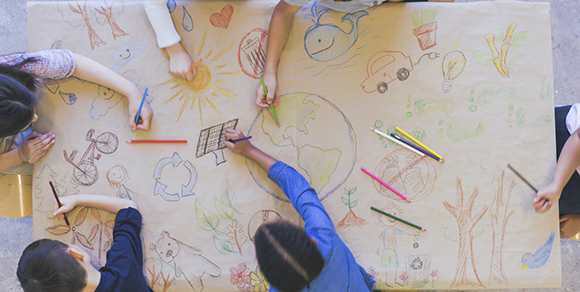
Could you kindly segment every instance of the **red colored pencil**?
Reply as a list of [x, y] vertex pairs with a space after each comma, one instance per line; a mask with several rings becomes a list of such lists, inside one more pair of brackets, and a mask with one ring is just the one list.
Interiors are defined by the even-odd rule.
[[[62, 205], [59, 199], [55, 188], [52, 182], [53, 181], [49, 181], [49, 184], [51, 188], [57, 203], [60, 209], [61, 206], [62, 208]], [[70, 226], [70, 222], [69, 224], [68, 218], [66, 213], [63, 213], [65, 222], [66, 222], [67, 226], [71, 227]]]
[[187, 140], [127, 140], [126, 143], [136, 143], [134, 144], [143, 143], [187, 143]]

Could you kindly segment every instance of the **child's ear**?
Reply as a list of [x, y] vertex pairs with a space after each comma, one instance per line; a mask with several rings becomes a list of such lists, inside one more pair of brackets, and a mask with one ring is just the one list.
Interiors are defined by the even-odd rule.
[[68, 248], [70, 254], [74, 257], [81, 261], [83, 260], [84, 256], [85, 255], [75, 250], [75, 248], [71, 246], [70, 248], [69, 246], [69, 250]]

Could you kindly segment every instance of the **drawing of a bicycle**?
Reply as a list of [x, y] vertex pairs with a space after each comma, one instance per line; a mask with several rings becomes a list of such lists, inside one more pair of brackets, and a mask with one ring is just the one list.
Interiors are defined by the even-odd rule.
[[75, 149], [68, 157], [66, 150], [63, 150], [64, 156], [66, 161], [73, 165], [73, 176], [76, 182], [85, 186], [89, 186], [95, 183], [98, 178], [98, 170], [93, 160], [98, 160], [101, 158], [101, 154], [97, 153], [95, 157], [95, 147], [100, 152], [104, 154], [110, 154], [116, 151], [119, 144], [118, 137], [114, 134], [110, 132], [105, 132], [101, 134], [95, 139], [93, 139], [94, 129], [90, 129], [86, 135], [86, 140], [91, 142], [91, 143], [78, 163], [73, 162], [77, 152]]

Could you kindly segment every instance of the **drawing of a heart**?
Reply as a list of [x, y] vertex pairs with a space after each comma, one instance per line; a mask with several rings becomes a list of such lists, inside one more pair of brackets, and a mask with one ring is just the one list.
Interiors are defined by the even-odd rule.
[[229, 24], [231, 17], [233, 13], [233, 8], [231, 5], [227, 4], [221, 11], [220, 13], [213, 13], [210, 17], [210, 23], [215, 26], [218, 27], [223, 28], [227, 28]]

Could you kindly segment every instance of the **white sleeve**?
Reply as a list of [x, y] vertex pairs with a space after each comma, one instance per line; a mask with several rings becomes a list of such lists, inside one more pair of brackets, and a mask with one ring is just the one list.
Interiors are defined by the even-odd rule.
[[570, 109], [566, 117], [566, 126], [570, 134], [574, 133], [579, 127], [580, 129], [580, 103], [575, 103]]
[[181, 41], [181, 39], [175, 28], [175, 27], [167, 6], [167, 0], [144, 0], [144, 6], [146, 13], [155, 32], [157, 39], [158, 45], [161, 49], [175, 44]]

